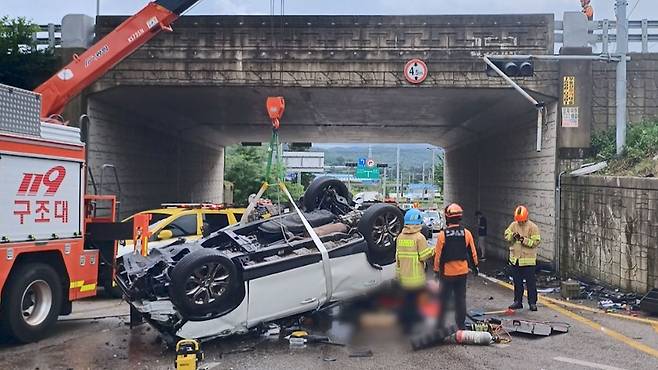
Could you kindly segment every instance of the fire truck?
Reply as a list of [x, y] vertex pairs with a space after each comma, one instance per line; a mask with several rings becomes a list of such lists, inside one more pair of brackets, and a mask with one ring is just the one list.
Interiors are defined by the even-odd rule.
[[32, 92], [0, 84], [0, 332], [22, 342], [36, 341], [47, 335], [59, 316], [72, 313], [72, 301], [96, 295], [98, 286], [112, 287], [118, 240], [134, 238], [135, 246], [147, 241], [148, 217], [135, 217], [132, 223], [116, 223], [116, 196], [86, 194], [87, 172], [84, 143], [80, 139], [80, 128], [68, 126], [60, 115], [67, 103], [111, 68], [163, 30], [171, 31], [170, 25], [199, 0], [158, 0], [150, 3], [80, 55]]

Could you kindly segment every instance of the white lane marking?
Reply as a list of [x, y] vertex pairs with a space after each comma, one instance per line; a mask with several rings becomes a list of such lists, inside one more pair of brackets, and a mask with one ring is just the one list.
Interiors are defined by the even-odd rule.
[[583, 361], [566, 357], [555, 357], [554, 360], [567, 363], [578, 365], [586, 367], [604, 370], [625, 370], [620, 368], [591, 362]]

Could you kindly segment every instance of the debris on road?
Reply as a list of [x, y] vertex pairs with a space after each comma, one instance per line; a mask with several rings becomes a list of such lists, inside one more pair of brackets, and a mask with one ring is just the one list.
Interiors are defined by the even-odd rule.
[[658, 315], [658, 289], [653, 289], [646, 294], [641, 300], [639, 304], [640, 309], [643, 311], [653, 315]]
[[505, 330], [510, 333], [518, 333], [529, 334], [539, 336], [548, 336], [552, 334], [562, 333], [566, 333], [569, 331], [570, 325], [566, 323], [556, 322], [543, 322], [527, 320], [511, 319], [501, 319], [500, 323]]
[[571, 299], [576, 298], [580, 296], [580, 283], [571, 279], [565, 280], [567, 281], [562, 281], [560, 289], [561, 296], [566, 299]]

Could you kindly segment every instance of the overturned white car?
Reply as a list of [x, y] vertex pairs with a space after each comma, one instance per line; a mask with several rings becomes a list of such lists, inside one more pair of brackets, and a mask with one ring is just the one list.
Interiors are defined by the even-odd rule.
[[355, 209], [346, 185], [334, 178], [322, 177], [314, 181], [304, 195], [304, 218], [309, 222], [306, 227], [297, 213], [293, 213], [224, 229], [194, 243], [179, 242], [151, 252], [148, 257], [131, 254], [120, 259], [117, 281], [132, 309], [167, 337], [207, 339], [245, 332], [264, 323], [318, 309], [328, 304], [362, 294], [392, 280], [395, 275], [395, 240], [403, 226], [403, 213], [395, 205], [375, 204], [364, 210]]

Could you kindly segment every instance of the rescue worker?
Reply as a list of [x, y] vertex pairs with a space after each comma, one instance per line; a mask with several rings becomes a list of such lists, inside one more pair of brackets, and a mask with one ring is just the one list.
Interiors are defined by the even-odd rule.
[[439, 327], [443, 327], [447, 303], [454, 293], [456, 326], [461, 330], [465, 329], [466, 307], [466, 283], [470, 265], [475, 276], [479, 274], [477, 251], [472, 233], [461, 225], [463, 210], [459, 205], [454, 203], [445, 208], [446, 228], [439, 233], [437, 243], [435, 248], [434, 269], [436, 276], [440, 281], [440, 296], [442, 308], [437, 323]]
[[592, 21], [594, 17], [594, 10], [590, 3], [592, 2], [589, 0], [580, 0], [580, 1], [582, 8], [582, 13], [586, 15], [587, 19], [590, 21]]
[[529, 220], [529, 214], [526, 206], [518, 205], [514, 212], [514, 220], [504, 232], [505, 239], [510, 243], [509, 252], [509, 263], [512, 267], [514, 287], [514, 302], [509, 308], [514, 310], [523, 308], [524, 279], [527, 289], [528, 303], [531, 311], [537, 311], [537, 295], [535, 271], [536, 265], [537, 249], [541, 241], [539, 229], [536, 224]]
[[404, 332], [408, 333], [419, 317], [417, 305], [418, 294], [423, 290], [426, 283], [425, 266], [425, 261], [429, 259], [433, 256], [434, 250], [429, 247], [426, 239], [421, 232], [423, 219], [422, 212], [416, 208], [412, 208], [405, 213], [404, 220], [404, 227], [402, 231], [399, 235], [396, 242], [396, 274], [399, 282], [404, 291], [404, 302], [400, 313], [400, 317]]

